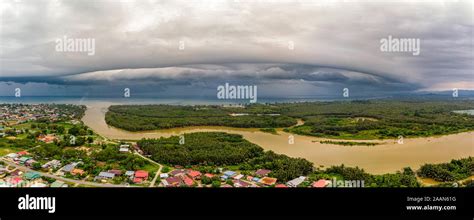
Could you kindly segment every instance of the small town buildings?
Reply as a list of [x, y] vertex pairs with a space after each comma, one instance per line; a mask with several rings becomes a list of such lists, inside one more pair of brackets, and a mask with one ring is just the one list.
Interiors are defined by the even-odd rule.
[[130, 146], [128, 145], [120, 145], [119, 150], [120, 153], [129, 153], [130, 149], [129, 151]]
[[251, 185], [250, 183], [243, 181], [239, 179], [237, 180], [233, 180], [234, 186], [235, 187], [242, 188], [246, 187], [250, 187]]
[[68, 173], [72, 171], [77, 165], [79, 163], [71, 163], [67, 165], [65, 165], [62, 169], [61, 167], [61, 171]]
[[301, 176], [299, 177], [287, 182], [287, 186], [292, 187], [296, 187], [302, 183], [307, 178], [303, 176]]
[[108, 170], [109, 173], [114, 173], [116, 177], [117, 176], [121, 176], [122, 175], [122, 171], [121, 170], [113, 169], [112, 170]]
[[27, 161], [31, 159], [30, 157], [23, 156], [19, 158], [20, 165], [21, 164], [25, 164], [26, 162]]
[[47, 185], [43, 183], [39, 182], [37, 182], [33, 184], [29, 187], [36, 188], [42, 188], [47, 187]]
[[193, 170], [189, 170], [187, 174], [189, 174], [187, 175], [193, 179], [200, 179], [201, 175], [202, 175], [201, 172]]
[[133, 180], [134, 183], [140, 183], [147, 180], [148, 178], [148, 172], [143, 170], [139, 170], [137, 171], [136, 171], [134, 176], [135, 178]]
[[160, 175], [160, 179], [164, 179], [169, 177], [168, 173], [161, 173]]
[[10, 175], [13, 176], [20, 176], [24, 173], [20, 170], [18, 169], [13, 170], [15, 171], [10, 172]]
[[104, 172], [100, 172], [98, 176], [95, 177], [95, 179], [111, 179], [115, 177], [115, 174], [114, 173]]
[[183, 181], [184, 184], [189, 187], [193, 186], [194, 182], [190, 177], [183, 175], [180, 176]]
[[327, 180], [323, 179], [316, 181], [312, 183], [312, 187], [317, 188], [323, 188], [327, 186], [329, 184]]
[[65, 182], [58, 180], [56, 180], [56, 181], [52, 183], [50, 187], [57, 188], [68, 187], [68, 186]]
[[38, 162], [37, 161], [33, 159], [31, 159], [27, 160], [24, 164], [27, 166], [32, 167], [34, 163]]
[[180, 169], [176, 169], [170, 172], [168, 173], [173, 176], [182, 175], [186, 174], [186, 170]]
[[37, 172], [33, 172], [29, 171], [31, 172], [27, 172], [24, 174], [24, 178], [27, 180], [31, 180], [36, 179], [41, 177], [41, 175]]
[[243, 174], [239, 174], [235, 176], [234, 175], [233, 179], [239, 180], [245, 176]]
[[180, 178], [176, 176], [172, 176], [174, 177], [169, 177], [165, 179], [164, 179], [161, 181], [163, 185], [163, 186], [168, 187], [176, 187], [181, 185], [182, 183], [182, 182], [181, 178]]
[[263, 177], [268, 175], [271, 171], [272, 170], [263, 169], [259, 169], [254, 173], [258, 176]]
[[17, 158], [19, 155], [15, 153], [10, 153], [6, 155], [7, 158], [12, 159]]
[[129, 177], [132, 178], [134, 177], [135, 172], [133, 171], [126, 171], [124, 175]]
[[70, 172], [72, 175], [82, 175], [86, 172], [84, 170], [75, 168]]
[[225, 171], [223, 174], [228, 177], [232, 177], [237, 174], [235, 173], [237, 172], [232, 171], [228, 170], [230, 171]]
[[261, 178], [259, 182], [263, 184], [268, 186], [273, 185], [277, 182], [277, 178], [266, 177], [262, 177], [264, 178]]
[[62, 163], [58, 160], [54, 160], [56, 159], [49, 161], [43, 165], [42, 164], [42, 168], [51, 168], [55, 169], [59, 167], [61, 164]]
[[21, 151], [17, 153], [19, 156], [23, 156], [29, 154], [27, 151]]
[[40, 141], [44, 142], [45, 143], [51, 143], [58, 139], [56, 136], [50, 134], [46, 135], [41, 134], [37, 139]]

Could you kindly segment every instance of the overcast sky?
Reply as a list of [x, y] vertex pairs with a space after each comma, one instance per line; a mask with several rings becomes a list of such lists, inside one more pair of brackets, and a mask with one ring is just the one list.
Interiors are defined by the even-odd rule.
[[[14, 95], [14, 88], [22, 88], [23, 95], [76, 95], [83, 96], [120, 95], [126, 87], [131, 89], [133, 94], [145, 94], [153, 96], [215, 96], [217, 86], [226, 83], [258, 86], [259, 96], [292, 97], [303, 97], [340, 95], [343, 88], [349, 88], [352, 94], [380, 96], [387, 94], [437, 90], [474, 89], [473, 56], [473, 5], [471, 1], [429, 1], [407, 2], [347, 1], [253, 1], [241, 0], [219, 1], [193, 0], [189, 1], [125, 0], [47, 1], [1, 0], [0, 5], [0, 96]], [[420, 39], [420, 55], [414, 56], [410, 53], [380, 51], [380, 40], [390, 35], [395, 38], [411, 38]], [[57, 39], [66, 36], [74, 39], [87, 38], [95, 39], [95, 54], [90, 56], [86, 53], [56, 51]], [[180, 51], [180, 42], [185, 46]]]

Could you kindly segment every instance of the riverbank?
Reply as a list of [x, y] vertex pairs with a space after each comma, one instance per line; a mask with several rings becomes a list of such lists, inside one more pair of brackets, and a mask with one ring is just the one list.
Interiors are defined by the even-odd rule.
[[[130, 132], [109, 126], [105, 121], [105, 114], [109, 106], [115, 103], [105, 102], [88, 103], [86, 113], [82, 119], [84, 123], [97, 133], [109, 139], [126, 140], [138, 140], [144, 138], [154, 138], [167, 137], [184, 133], [201, 132], [210, 132], [215, 131], [239, 134], [249, 141], [258, 145], [265, 149], [293, 157], [301, 157], [313, 162], [315, 166], [321, 166], [325, 167], [342, 164], [364, 168], [368, 173], [380, 174], [398, 171], [404, 167], [411, 166], [414, 170], [426, 163], [439, 163], [448, 162], [452, 159], [474, 156], [474, 132], [469, 132], [437, 137], [405, 139], [401, 145], [395, 140], [371, 141], [375, 142], [384, 142], [376, 146], [358, 146], [352, 147], [319, 143], [319, 141], [328, 139], [291, 134], [279, 130], [277, 135], [262, 132], [255, 128], [235, 128], [212, 126], [204, 126], [168, 129], [154, 131], [136, 132]], [[289, 140], [293, 136], [293, 144]]]

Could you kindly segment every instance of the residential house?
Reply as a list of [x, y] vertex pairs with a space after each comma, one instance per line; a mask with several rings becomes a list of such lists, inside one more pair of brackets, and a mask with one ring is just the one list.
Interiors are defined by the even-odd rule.
[[43, 134], [39, 136], [38, 139], [38, 140], [43, 142], [46, 143], [51, 143], [58, 139], [56, 136], [50, 134], [46, 135], [43, 135]]
[[33, 159], [31, 159], [27, 160], [24, 164], [27, 166], [32, 167], [34, 163], [38, 162], [37, 161]]
[[50, 187], [57, 188], [68, 187], [68, 186], [65, 182], [58, 180], [56, 180], [56, 181], [52, 183]]
[[128, 153], [130, 151], [129, 148], [131, 146], [127, 145], [120, 145], [119, 150], [120, 153]]
[[39, 182], [37, 182], [33, 184], [29, 187], [36, 188], [42, 188], [47, 187], [47, 185], [43, 183]]
[[277, 182], [277, 178], [266, 177], [262, 177], [264, 178], [261, 178], [259, 182], [263, 184], [268, 186], [273, 185]]
[[126, 171], [125, 174], [125, 176], [128, 176], [129, 178], [133, 178], [135, 173], [134, 171]]
[[228, 170], [230, 171], [225, 171], [223, 174], [229, 178], [230, 177], [234, 177], [232, 176], [236, 175], [236, 172], [232, 171]]
[[160, 179], [164, 179], [169, 177], [168, 173], [161, 173], [160, 175]]
[[61, 171], [68, 173], [72, 171], [77, 165], [79, 163], [71, 163], [67, 165], [65, 165], [62, 169], [61, 167]]
[[122, 175], [122, 171], [117, 169], [111, 169], [113, 170], [108, 170], [109, 173], [114, 173], [116, 177], [117, 176], [121, 176]]
[[15, 171], [10, 172], [10, 175], [13, 176], [20, 176], [24, 173], [20, 170], [18, 169], [13, 170]]
[[41, 176], [38, 172], [34, 172], [28, 171], [30, 172], [26, 172], [24, 175], [25, 179], [27, 180], [31, 180], [36, 179], [41, 177]]
[[183, 175], [187, 173], [187, 171], [182, 169], [174, 169], [176, 170], [171, 170], [173, 171], [169, 172], [170, 175], [175, 176], [179, 175]]
[[42, 168], [51, 168], [55, 169], [61, 165], [61, 162], [58, 160], [52, 159], [54, 160], [49, 161], [43, 165], [42, 164]]
[[17, 158], [19, 155], [15, 153], [10, 153], [6, 155], [7, 158], [12, 159]]
[[180, 177], [185, 185], [189, 187], [193, 186], [194, 184], [193, 178], [192, 180], [190, 177], [189, 177], [185, 175], [181, 175]]
[[302, 183], [307, 178], [303, 176], [301, 176], [299, 177], [294, 179], [290, 181], [288, 181], [286, 185], [290, 187], [296, 187]]
[[317, 181], [316, 181], [312, 183], [312, 187], [317, 188], [322, 188], [326, 187], [329, 183], [327, 182], [330, 182], [324, 179], [322, 179]]
[[86, 172], [84, 170], [75, 168], [70, 172], [72, 175], [82, 175]]
[[245, 176], [243, 174], [239, 174], [237, 175], [236, 175], [232, 178], [238, 180], [239, 180]]
[[193, 170], [189, 170], [187, 173], [187, 175], [193, 179], [200, 179], [201, 175], [202, 175], [201, 172]]
[[140, 183], [147, 180], [148, 178], [148, 172], [143, 170], [139, 170], [135, 172], [135, 178], [133, 180], [134, 183]]
[[27, 161], [31, 159], [31, 157], [30, 157], [23, 156], [19, 158], [19, 160], [20, 164], [25, 164], [26, 162]]
[[268, 175], [271, 171], [272, 170], [263, 169], [259, 169], [254, 173], [258, 176], [263, 177]]
[[235, 187], [242, 188], [246, 187], [250, 187], [251, 185], [250, 183], [243, 181], [239, 179], [235, 180], [233, 180], [234, 186]]
[[253, 177], [251, 181], [256, 182], [258, 183], [260, 180], [261, 179], [257, 177]]
[[107, 172], [100, 172], [99, 175], [94, 178], [94, 180], [103, 179], [111, 179], [115, 177], [115, 174]]
[[172, 176], [174, 177], [169, 177], [165, 179], [164, 179], [161, 181], [165, 187], [176, 187], [181, 185], [182, 183], [182, 179], [176, 176]]
[[274, 186], [276, 187], [274, 188], [289, 188], [284, 184], [278, 184]]
[[19, 156], [23, 156], [29, 154], [27, 151], [21, 151], [17, 153]]

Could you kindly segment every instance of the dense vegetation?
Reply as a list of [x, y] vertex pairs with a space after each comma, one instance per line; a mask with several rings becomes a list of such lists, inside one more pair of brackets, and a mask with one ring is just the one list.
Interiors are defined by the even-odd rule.
[[285, 181], [311, 172], [313, 168], [312, 163], [304, 159], [296, 158], [291, 158], [287, 156], [276, 154], [270, 151], [265, 153], [262, 148], [243, 139], [241, 135], [223, 133], [219, 132], [203, 132], [199, 133], [184, 134], [184, 143], [180, 145], [180, 140], [178, 136], [156, 139], [142, 139], [137, 144], [146, 154], [150, 154], [152, 159], [158, 162], [170, 165], [177, 165], [186, 166], [190, 165], [213, 166], [218, 166], [239, 165], [242, 170], [253, 170], [261, 168], [272, 169], [271, 175]]
[[461, 180], [473, 175], [474, 175], [474, 158], [471, 157], [458, 160], [453, 160], [449, 163], [435, 164], [426, 164], [421, 167], [418, 171], [418, 175], [422, 177], [431, 178], [438, 181], [444, 181], [442, 182]]
[[261, 155], [264, 150], [260, 147], [247, 141], [239, 135], [234, 134], [218, 133], [193, 133], [184, 135], [184, 144], [180, 144], [180, 137], [174, 136], [169, 138], [151, 139], [142, 139], [136, 144], [147, 154], [152, 155], [152, 159], [156, 161], [168, 164], [183, 165], [229, 165], [242, 163], [248, 159]]
[[[474, 101], [466, 100], [455, 101], [395, 100], [370, 100], [365, 101], [312, 102], [300, 103], [252, 104], [241, 108], [232, 108], [217, 106], [181, 106], [159, 105], [137, 105], [111, 106], [106, 115], [106, 122], [113, 126], [133, 131], [178, 127], [201, 125], [212, 125], [238, 127], [273, 128], [278, 127], [289, 127], [285, 131], [305, 135], [345, 139], [372, 139], [395, 138], [399, 136], [408, 137], [414, 137], [440, 135], [474, 130], [474, 115], [454, 113], [455, 110], [473, 109]], [[304, 119], [305, 124], [292, 127], [298, 118]], [[231, 114], [242, 114], [238, 116], [231, 116]]]
[[234, 116], [230, 115], [235, 109], [242, 110], [238, 108], [226, 108], [215, 106], [181, 106], [159, 105], [132, 105], [130, 106], [110, 106], [105, 118], [106, 122], [111, 125], [117, 127], [127, 130], [134, 131], [172, 128], [176, 127], [197, 126], [205, 125], [210, 126], [225, 126], [246, 128], [283, 127], [287, 127], [296, 124], [296, 119], [287, 116], [277, 115], [269, 115], [265, 113], [254, 114]]

